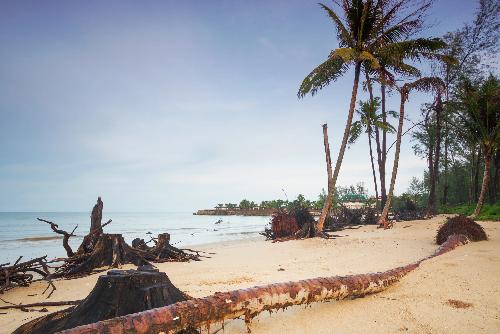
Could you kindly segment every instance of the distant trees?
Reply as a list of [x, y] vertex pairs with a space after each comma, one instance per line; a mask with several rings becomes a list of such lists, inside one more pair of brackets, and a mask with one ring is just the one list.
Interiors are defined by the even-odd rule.
[[480, 193], [474, 213], [475, 216], [479, 215], [483, 204], [487, 195], [491, 169], [491, 163], [493, 158], [496, 154], [500, 147], [500, 83], [498, 78], [491, 75], [486, 80], [475, 84], [468, 80], [464, 80], [457, 89], [456, 94], [456, 102], [458, 118], [458, 129], [472, 135], [474, 141], [480, 146], [484, 161], [484, 173]]
[[[261, 201], [259, 205], [258, 205], [253, 201], [246, 199], [241, 200], [239, 206], [242, 209], [251, 209], [255, 208], [266, 209], [290, 209], [298, 207], [318, 210], [322, 209], [327, 196], [325, 191], [324, 188], [318, 196], [317, 200], [309, 200], [302, 194], [298, 194], [295, 200], [284, 200], [280, 199], [274, 200], [267, 200]], [[332, 203], [338, 203], [352, 199], [368, 199], [368, 191], [362, 182], [358, 184], [344, 187], [340, 186], [335, 189]], [[226, 207], [230, 208], [230, 204], [226, 204]], [[233, 207], [237, 207], [235, 203]]]
[[246, 200], [248, 199], [245, 199], [241, 200], [239, 205], [240, 209], [252, 209], [258, 207], [256, 203], [252, 201]]

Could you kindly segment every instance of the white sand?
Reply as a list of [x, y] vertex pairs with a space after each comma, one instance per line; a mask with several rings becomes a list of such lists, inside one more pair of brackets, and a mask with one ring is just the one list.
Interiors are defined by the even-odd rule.
[[[489, 236], [490, 241], [468, 244], [444, 255], [425, 262], [401, 281], [384, 292], [363, 298], [339, 302], [319, 303], [306, 307], [293, 307], [284, 312], [262, 314], [253, 320], [251, 327], [252, 333], [401, 333], [500, 333], [500, 222], [481, 222]], [[442, 216], [430, 220], [397, 223], [393, 229], [384, 231], [371, 226], [337, 232], [343, 236], [332, 240], [313, 239], [273, 243], [259, 239], [225, 242], [200, 246], [196, 249], [217, 253], [212, 258], [190, 263], [166, 263], [158, 265], [161, 271], [165, 271], [176, 286], [194, 297], [202, 297], [218, 291], [224, 291], [264, 284], [324, 276], [342, 275], [382, 271], [412, 262], [430, 254], [435, 250], [434, 237], [439, 224], [445, 220]], [[50, 300], [68, 300], [84, 298], [91, 290], [97, 278], [98, 274], [86, 278], [56, 281], [57, 288]], [[41, 293], [45, 287], [45, 283], [37, 283], [27, 288], [15, 288], [0, 297], [15, 303], [31, 303], [45, 300]], [[9, 333], [21, 324], [44, 314], [36, 312], [28, 313], [17, 310], [12, 310], [0, 317], [0, 333]], [[224, 333], [246, 333], [247, 329], [241, 320], [226, 322]], [[454, 308], [447, 301], [456, 300], [472, 304], [469, 308]], [[65, 307], [52, 307], [51, 312]]]

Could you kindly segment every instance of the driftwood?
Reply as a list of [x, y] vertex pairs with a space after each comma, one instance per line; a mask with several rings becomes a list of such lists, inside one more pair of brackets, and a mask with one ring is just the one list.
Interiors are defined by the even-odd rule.
[[108, 234], [103, 232], [103, 228], [113, 221], [109, 220], [105, 223], [101, 225], [103, 204], [100, 196], [92, 210], [91, 219], [91, 228], [88, 234], [84, 237], [82, 242], [75, 253], [68, 244], [69, 238], [74, 235], [74, 230], [70, 233], [59, 229], [57, 224], [43, 219], [37, 220], [49, 223], [54, 232], [64, 235], [63, 244], [68, 256], [67, 258], [56, 259], [52, 262], [62, 262], [53, 275], [53, 277], [60, 277], [73, 278], [87, 275], [104, 267], [110, 267], [117, 268], [124, 264], [134, 264], [138, 266], [146, 265], [150, 265], [150, 261], [156, 262], [201, 260], [199, 259], [204, 256], [199, 252], [188, 249], [180, 249], [170, 245], [170, 235], [167, 233], [159, 234], [157, 238], [149, 241], [154, 241], [155, 245], [151, 248], [141, 239], [136, 239], [132, 242], [133, 247], [128, 245], [121, 234]]
[[195, 251], [191, 249], [180, 249], [175, 247], [170, 244], [170, 233], [162, 233], [156, 238], [150, 239], [156, 244], [152, 247], [148, 247], [146, 242], [142, 239], [137, 238], [133, 240], [132, 245], [146, 260], [159, 263], [164, 262], [187, 262], [192, 260], [199, 261], [201, 257], [209, 257], [207, 256], [200, 255], [201, 251]]
[[75, 306], [38, 318], [19, 327], [14, 333], [18, 334], [31, 333], [44, 333], [48, 334], [74, 327], [112, 318], [168, 305], [187, 300], [191, 298], [176, 288], [170, 281], [165, 273], [161, 273], [150, 267], [144, 267], [139, 270], [111, 270], [106, 275], [100, 276], [94, 288], [86, 298]]
[[89, 234], [94, 232], [94, 230], [97, 236], [103, 233], [102, 227], [101, 224], [102, 219], [103, 203], [100, 196], [99, 198], [98, 196], [97, 202], [93, 208], [93, 209], [91, 213], [91, 223], [90, 230]]
[[65, 262], [56, 270], [54, 276], [59, 277], [72, 277], [83, 276], [91, 273], [98, 268], [107, 267], [112, 267], [117, 268], [124, 264], [132, 263], [138, 266], [143, 265], [150, 265], [141, 252], [130, 247], [124, 240], [121, 234], [101, 234], [91, 250], [86, 247], [80, 247], [79, 251], [72, 257], [61, 259]]
[[[64, 262], [56, 270], [52, 276], [57, 277], [73, 278], [87, 275], [104, 267], [110, 267], [117, 268], [124, 264], [146, 265], [150, 264], [141, 252], [129, 246], [124, 240], [122, 234], [109, 234], [103, 233], [103, 227], [111, 223], [112, 219], [103, 224], [101, 223], [102, 217], [103, 202], [99, 196], [91, 214], [91, 228], [89, 232], [83, 239], [81, 244], [76, 252], [71, 251], [73, 255], [68, 254], [68, 258], [56, 259], [52, 262]], [[69, 239], [73, 232], [70, 234], [64, 231], [56, 232], [57, 225], [51, 222], [45, 221], [51, 224], [52, 229], [57, 233], [62, 234]]]
[[69, 238], [74, 235], [75, 230], [77, 229], [78, 225], [75, 226], [71, 233], [69, 233], [63, 230], [59, 229], [58, 225], [50, 221], [44, 219], [38, 218], [37, 219], [38, 221], [43, 222], [50, 224], [52, 229], [55, 233], [63, 235], [63, 246], [66, 251], [68, 257], [70, 257], [74, 255], [74, 253], [72, 249], [69, 244]]
[[338, 207], [334, 209], [331, 216], [327, 220], [325, 224], [325, 231], [338, 231], [355, 226], [366, 225], [377, 225], [377, 209], [366, 205], [365, 207], [359, 208], [355, 208], [351, 209], [340, 203]]
[[84, 238], [82, 242], [77, 251], [79, 254], [91, 252], [96, 244], [100, 236], [102, 236], [102, 228], [106, 226], [112, 222], [111, 218], [108, 221], [97, 228], [90, 231]]
[[43, 293], [48, 292], [50, 287], [51, 289], [47, 298], [51, 296], [54, 290], [56, 289], [50, 278], [50, 274], [46, 259], [46, 256], [41, 257], [30, 260], [29, 261], [21, 262], [22, 256], [12, 265], [8, 263], [0, 265], [0, 294], [17, 286], [27, 286], [36, 280], [36, 276], [38, 275], [39, 279], [43, 279], [47, 280], [49, 284]]
[[281, 283], [215, 294], [204, 298], [196, 298], [171, 305], [78, 327], [60, 332], [62, 334], [121, 333], [174, 333], [189, 327], [197, 328], [219, 322], [244, 316], [247, 323], [254, 317], [263, 311], [269, 311], [286, 308], [293, 305], [308, 304], [314, 302], [360, 297], [382, 291], [419, 266], [421, 262], [440, 255], [468, 242], [467, 238], [462, 235], [452, 235], [434, 254], [414, 263], [380, 273], [329, 277], [304, 280], [295, 282]]
[[8, 302], [2, 299], [0, 299], [6, 303], [10, 304], [11, 305], [0, 306], [0, 310], [15, 309], [19, 309], [23, 311], [28, 312], [33, 311], [29, 309], [31, 308], [36, 307], [50, 307], [59, 306], [76, 305], [82, 302], [82, 300], [62, 301], [43, 302], [26, 304], [16, 304]]

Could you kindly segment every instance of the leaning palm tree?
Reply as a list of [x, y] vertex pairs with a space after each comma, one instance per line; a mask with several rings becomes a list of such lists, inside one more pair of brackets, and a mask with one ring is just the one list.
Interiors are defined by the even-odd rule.
[[323, 4], [319, 5], [325, 10], [336, 26], [338, 34], [339, 47], [331, 52], [327, 60], [314, 69], [303, 81], [299, 89], [298, 95], [300, 99], [308, 94], [314, 95], [320, 90], [335, 81], [345, 73], [352, 64], [354, 68], [354, 79], [349, 109], [341, 145], [332, 178], [328, 183], [328, 192], [322, 212], [316, 227], [316, 232], [321, 232], [331, 207], [336, 183], [349, 137], [355, 106], [360, 74], [362, 64], [364, 63], [377, 70], [380, 66], [376, 58], [369, 52], [367, 47], [376, 35], [373, 30], [379, 17], [379, 7], [370, 0], [347, 0], [342, 2], [341, 6], [344, 16], [344, 21], [329, 7]]
[[399, 87], [400, 86], [392, 85], [400, 93], [400, 106], [398, 127], [394, 160], [390, 186], [387, 198], [381, 215], [379, 219], [379, 225], [385, 229], [389, 228], [388, 215], [394, 191], [398, 168], [401, 143], [402, 139], [405, 108], [405, 104], [408, 100], [409, 94], [412, 90], [423, 91], [436, 91], [439, 95], [444, 89], [444, 84], [442, 80], [436, 77], [424, 77], [413, 82], [407, 83]]
[[475, 142], [480, 144], [484, 156], [485, 166], [481, 190], [473, 215], [477, 217], [480, 213], [485, 200], [489, 183], [492, 158], [500, 147], [500, 80], [492, 75], [480, 85], [475, 85], [466, 80], [459, 86], [457, 96], [458, 100], [456, 112], [460, 120], [461, 128], [474, 138]]
[[[350, 136], [349, 140], [349, 144], [354, 144], [364, 131], [368, 136], [369, 149], [372, 171], [374, 186], [377, 202], [377, 208], [379, 195], [377, 183], [372, 146], [373, 133], [379, 129], [391, 133], [395, 132], [394, 127], [388, 123], [383, 121], [382, 115], [377, 112], [380, 107], [380, 98], [376, 97], [372, 100], [366, 101], [359, 101], [360, 109], [356, 110], [356, 113], [360, 119], [352, 123]], [[397, 117], [396, 113], [390, 110], [389, 114], [394, 117]]]

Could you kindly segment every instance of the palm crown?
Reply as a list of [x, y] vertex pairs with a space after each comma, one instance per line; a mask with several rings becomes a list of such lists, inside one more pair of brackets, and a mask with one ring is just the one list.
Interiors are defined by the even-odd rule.
[[[356, 142], [359, 137], [363, 132], [367, 133], [371, 136], [375, 128], [378, 128], [389, 133], [395, 133], [395, 128], [391, 124], [384, 122], [381, 114], [377, 113], [380, 107], [380, 98], [376, 97], [373, 101], [360, 101], [359, 103], [360, 109], [355, 110], [360, 120], [353, 122], [349, 139], [349, 144]], [[394, 111], [388, 111], [389, 115], [395, 118], [397, 117], [397, 113]]]
[[395, 22], [395, 14], [402, 2], [398, 1], [384, 15], [382, 9], [387, 1], [381, 0], [375, 2], [371, 0], [343, 0], [341, 6], [344, 16], [344, 21], [328, 6], [320, 4], [334, 23], [337, 30], [337, 36], [339, 48], [332, 50], [327, 60], [315, 68], [303, 81], [299, 89], [298, 96], [302, 98], [309, 93], [313, 95], [330, 83], [336, 80], [346, 72], [352, 63], [363, 63], [364, 70], [370, 73], [379, 72], [385, 74], [385, 80], [393, 81], [394, 77], [390, 70], [394, 73], [409, 76], [419, 76], [420, 72], [417, 68], [405, 62], [405, 60], [416, 61], [426, 58], [437, 57], [436, 51], [446, 46], [443, 41], [437, 38], [428, 39], [424, 38], [409, 40], [404, 40], [410, 32], [421, 24], [420, 17], [407, 17]]

